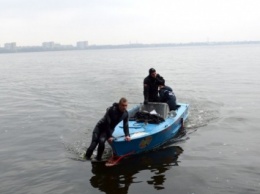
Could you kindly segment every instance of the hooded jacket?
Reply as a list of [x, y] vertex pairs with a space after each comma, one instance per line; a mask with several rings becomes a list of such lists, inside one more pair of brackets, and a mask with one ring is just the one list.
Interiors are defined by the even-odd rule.
[[173, 92], [172, 88], [169, 87], [169, 86], [165, 86], [163, 87], [159, 90], [160, 102], [165, 102], [169, 105], [169, 109], [172, 110], [176, 110], [177, 107], [176, 102], [176, 97], [174, 93]]

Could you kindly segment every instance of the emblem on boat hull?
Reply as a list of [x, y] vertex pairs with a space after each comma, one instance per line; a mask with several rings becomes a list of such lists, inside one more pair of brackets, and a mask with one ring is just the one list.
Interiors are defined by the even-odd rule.
[[145, 138], [140, 142], [139, 147], [142, 149], [148, 146], [150, 143], [152, 139], [152, 136], [149, 136]]

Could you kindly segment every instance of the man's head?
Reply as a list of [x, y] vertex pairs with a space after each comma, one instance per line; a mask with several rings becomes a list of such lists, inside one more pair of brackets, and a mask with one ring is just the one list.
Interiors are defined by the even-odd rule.
[[155, 78], [156, 76], [156, 70], [154, 68], [150, 68], [149, 71], [149, 75]]
[[127, 110], [128, 102], [126, 98], [122, 97], [119, 101], [119, 109], [122, 113], [123, 112]]

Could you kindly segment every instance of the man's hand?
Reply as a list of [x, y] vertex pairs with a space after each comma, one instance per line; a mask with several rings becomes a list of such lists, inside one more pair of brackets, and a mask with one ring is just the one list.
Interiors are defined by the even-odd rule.
[[131, 141], [131, 138], [129, 136], [125, 136], [125, 140], [127, 141]]
[[111, 142], [115, 139], [112, 137], [111, 136], [108, 140], [109, 143], [113, 143]]

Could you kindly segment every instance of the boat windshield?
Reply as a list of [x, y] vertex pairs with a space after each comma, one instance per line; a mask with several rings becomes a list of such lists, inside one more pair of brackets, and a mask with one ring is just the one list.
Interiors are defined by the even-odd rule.
[[166, 119], [167, 115], [168, 117], [169, 110], [168, 105], [165, 103], [151, 103], [151, 102], [147, 104], [142, 104], [139, 111], [143, 112], [143, 111], [145, 112], [146, 111], [150, 113], [150, 114], [154, 114], [161, 117], [161, 118]]

